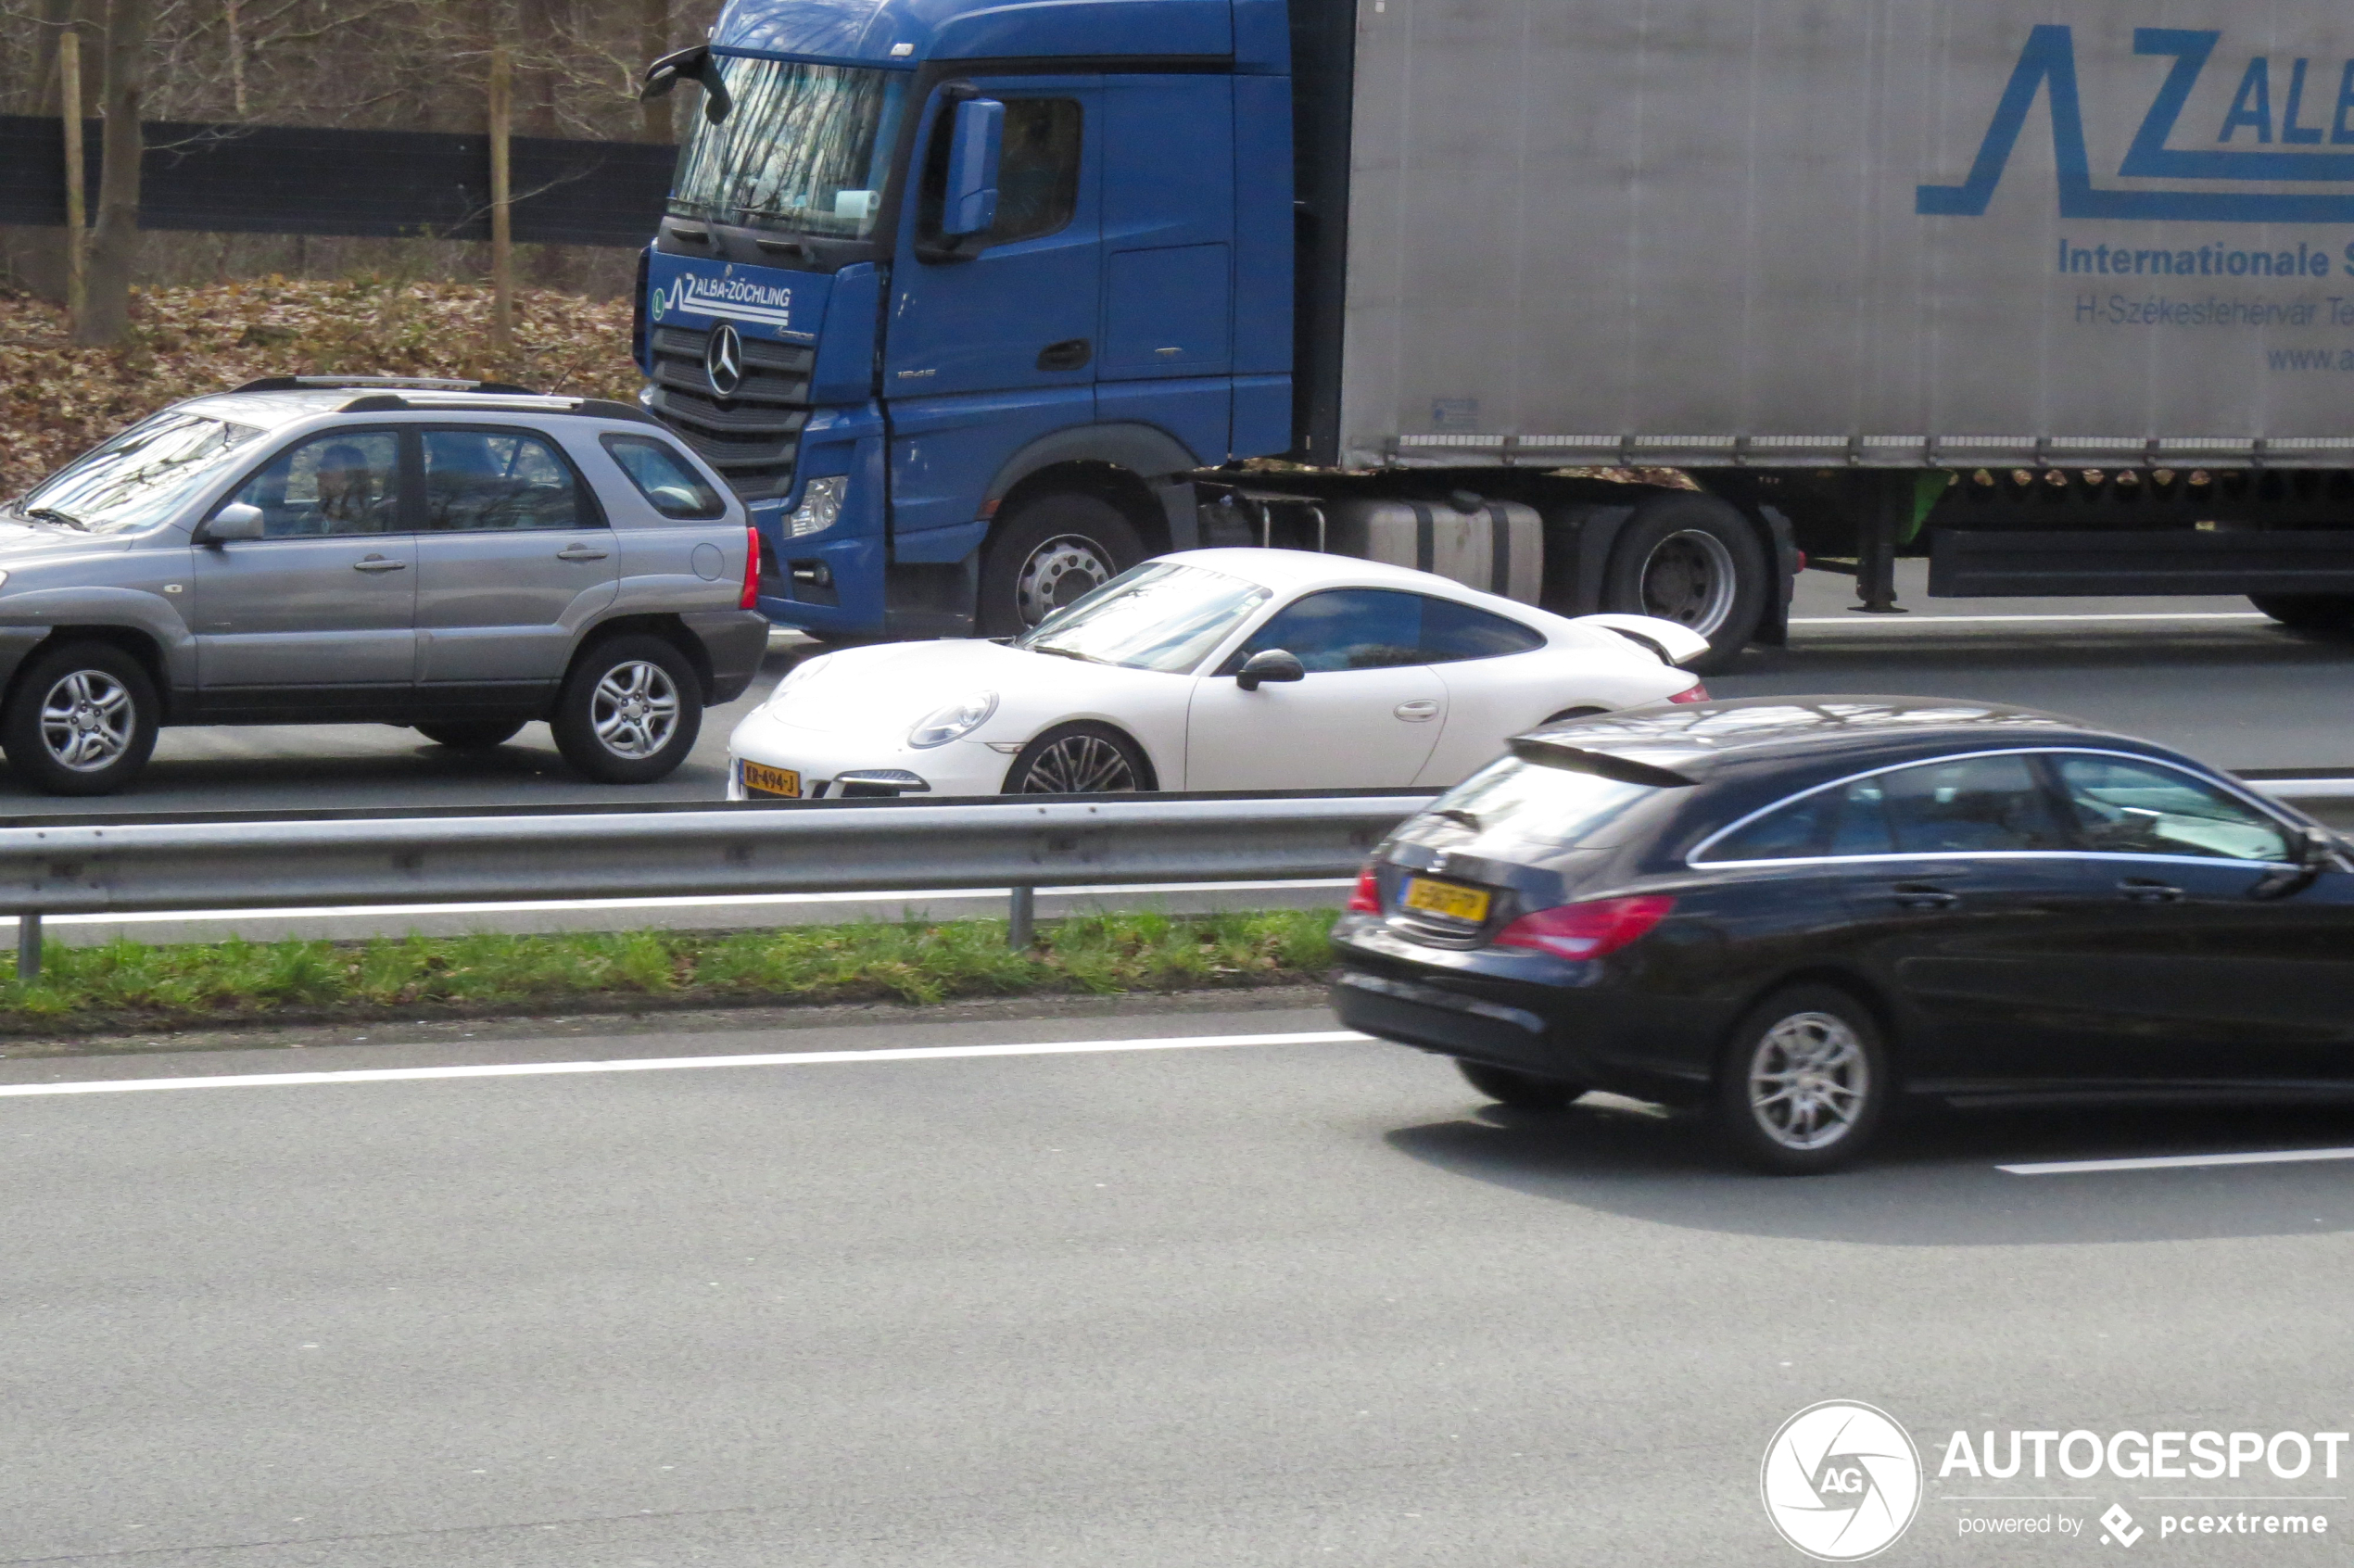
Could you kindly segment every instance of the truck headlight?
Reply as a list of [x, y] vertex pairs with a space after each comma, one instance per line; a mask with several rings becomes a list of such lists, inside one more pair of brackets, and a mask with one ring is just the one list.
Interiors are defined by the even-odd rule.
[[797, 537], [823, 531], [831, 526], [840, 517], [847, 486], [847, 476], [827, 476], [807, 481], [800, 504], [789, 518], [788, 536]]
[[994, 691], [984, 690], [972, 693], [934, 712], [918, 724], [910, 733], [907, 743], [914, 749], [930, 749], [961, 738], [986, 722], [997, 707], [998, 698]]

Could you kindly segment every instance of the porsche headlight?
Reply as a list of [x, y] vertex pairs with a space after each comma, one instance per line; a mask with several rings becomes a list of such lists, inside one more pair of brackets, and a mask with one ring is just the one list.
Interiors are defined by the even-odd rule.
[[908, 744], [914, 749], [927, 749], [942, 745], [968, 734], [988, 720], [997, 707], [998, 698], [994, 691], [984, 690], [972, 693], [937, 710], [919, 722], [909, 734]]

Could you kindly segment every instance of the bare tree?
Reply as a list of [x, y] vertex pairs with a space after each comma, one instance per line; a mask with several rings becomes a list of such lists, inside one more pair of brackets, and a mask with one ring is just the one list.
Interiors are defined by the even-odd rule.
[[[669, 51], [672, 24], [670, 0], [640, 0], [640, 68]], [[674, 137], [673, 103], [666, 98], [642, 102], [643, 138], [650, 142], [668, 142]]]
[[102, 156], [98, 215], [88, 257], [86, 310], [75, 325], [76, 340], [90, 345], [117, 344], [126, 338], [129, 328], [129, 291], [137, 247], [142, 131], [146, 60], [153, 19], [153, 0], [107, 0]]

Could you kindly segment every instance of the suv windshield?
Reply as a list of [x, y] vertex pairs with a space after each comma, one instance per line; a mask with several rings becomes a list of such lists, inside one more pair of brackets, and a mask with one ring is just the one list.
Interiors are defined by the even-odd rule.
[[126, 430], [49, 477], [12, 505], [13, 512], [36, 523], [52, 523], [104, 534], [127, 532], [168, 521], [221, 470], [241, 461], [243, 450], [263, 429], [184, 411], [168, 410]]
[[719, 124], [695, 113], [683, 144], [668, 209], [670, 214], [719, 223], [795, 231], [823, 236], [863, 239], [871, 234], [879, 215], [892, 138], [910, 79], [908, 72], [714, 54], [731, 107]]
[[1234, 627], [1271, 597], [1269, 589], [1216, 572], [1172, 563], [1147, 563], [1120, 575], [1049, 616], [1013, 645], [1022, 649], [1134, 668], [1173, 673], [1188, 673], [1219, 646]]

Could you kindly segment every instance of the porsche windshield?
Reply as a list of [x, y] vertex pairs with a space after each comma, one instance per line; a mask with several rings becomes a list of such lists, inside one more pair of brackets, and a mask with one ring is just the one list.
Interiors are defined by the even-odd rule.
[[1272, 595], [1262, 587], [1202, 568], [1170, 563], [1148, 563], [1115, 578], [1054, 613], [1014, 644], [1019, 648], [1092, 662], [1171, 673], [1189, 673]]
[[856, 239], [871, 235], [879, 213], [894, 130], [911, 77], [909, 72], [714, 54], [730, 107], [718, 124], [696, 111], [682, 145], [668, 211], [705, 221]]
[[243, 460], [244, 450], [264, 430], [186, 411], [168, 410], [125, 431], [68, 465], [11, 504], [10, 512], [29, 521], [99, 533], [124, 533], [171, 520], [202, 486], [226, 467]]

